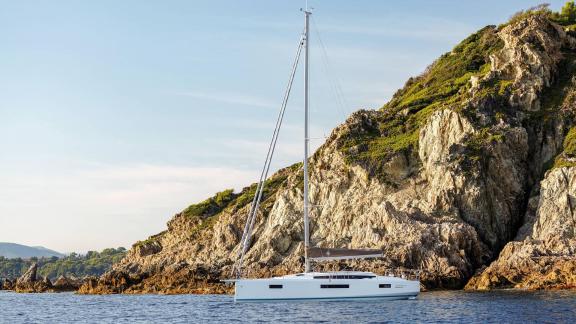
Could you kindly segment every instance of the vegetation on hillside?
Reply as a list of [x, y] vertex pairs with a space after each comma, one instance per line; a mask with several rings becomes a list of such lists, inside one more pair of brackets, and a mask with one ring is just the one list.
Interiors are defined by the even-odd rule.
[[[340, 138], [339, 148], [348, 163], [359, 164], [381, 180], [388, 182], [382, 168], [392, 155], [398, 153], [413, 154], [417, 152], [419, 133], [421, 128], [433, 112], [445, 108], [460, 110], [474, 121], [476, 112], [468, 110], [465, 102], [472, 97], [469, 91], [471, 84], [470, 80], [475, 76], [482, 84], [474, 98], [490, 103], [485, 107], [492, 110], [495, 122], [513, 113], [507, 99], [512, 89], [512, 81], [497, 77], [482, 82], [482, 77], [490, 71], [490, 55], [503, 48], [503, 43], [496, 33], [507, 25], [534, 15], [542, 15], [570, 30], [576, 30], [576, 6], [573, 1], [568, 1], [559, 12], [551, 11], [547, 3], [519, 12], [512, 16], [508, 22], [498, 27], [488, 26], [465, 39], [450, 52], [443, 55], [429, 67], [422, 75], [409, 79], [403, 87], [394, 94], [393, 98], [376, 113], [377, 124], [366, 123], [363, 127], [357, 127]], [[573, 56], [568, 52], [564, 63], [567, 77], [560, 76], [554, 86], [554, 92], [547, 89], [542, 96], [542, 111], [530, 117], [540, 122], [545, 119], [548, 111], [559, 109], [566, 94], [563, 85], [573, 74]], [[477, 135], [470, 139], [466, 150], [467, 158], [478, 159], [482, 156], [484, 147], [492, 142], [504, 140], [503, 135], [497, 132], [490, 124], [481, 125]]]
[[[192, 205], [185, 210], [184, 214], [190, 217], [203, 217], [199, 221], [197, 226], [192, 230], [191, 235], [195, 235], [206, 229], [212, 228], [218, 219], [221, 212], [230, 207], [230, 212], [235, 212], [252, 202], [256, 193], [257, 184], [255, 183], [250, 186], [243, 189], [240, 193], [235, 194], [232, 189], [221, 192], [199, 204]], [[280, 187], [284, 184], [291, 173], [290, 170], [295, 171], [300, 163], [298, 163], [281, 170], [265, 181], [260, 208], [264, 215], [268, 214], [272, 206], [266, 199], [277, 192]], [[209, 209], [209, 213], [198, 214], [198, 211], [205, 211]], [[213, 206], [210, 209], [204, 206]]]
[[[222, 212], [228, 209], [233, 213], [244, 207], [252, 202], [256, 193], [257, 184], [255, 183], [250, 186], [244, 188], [240, 193], [234, 193], [233, 189], [228, 189], [217, 193], [213, 196], [199, 203], [191, 205], [181, 213], [197, 224], [192, 230], [190, 234], [195, 235], [206, 229], [212, 228]], [[289, 176], [300, 169], [303, 163], [296, 163], [291, 166], [280, 170], [265, 181], [260, 208], [264, 215], [268, 214], [273, 204], [267, 199], [276, 193], [286, 182]], [[165, 233], [163, 232], [150, 237], [146, 240], [135, 243], [134, 246], [145, 244], [159, 239]], [[296, 178], [295, 186], [301, 185], [302, 176]]]
[[348, 162], [361, 164], [372, 172], [381, 175], [380, 169], [383, 163], [392, 153], [413, 151], [417, 148], [419, 131], [431, 114], [435, 111], [445, 107], [459, 108], [468, 96], [469, 82], [472, 77], [480, 78], [490, 71], [489, 56], [502, 47], [503, 43], [496, 34], [495, 26], [488, 26], [465, 39], [450, 52], [443, 55], [426, 70], [422, 75], [408, 80], [404, 87], [396, 92], [391, 101], [382, 107], [378, 113], [378, 126], [365, 130], [361, 133], [352, 132], [344, 136], [339, 147], [344, 154]]
[[573, 0], [566, 2], [559, 12], [555, 12], [550, 9], [548, 3], [543, 3], [525, 10], [520, 11], [516, 13], [510, 18], [508, 22], [500, 26], [501, 28], [519, 21], [534, 15], [542, 15], [559, 24], [565, 26], [570, 26], [576, 24], [576, 6]]
[[[277, 174], [270, 178], [265, 181], [264, 188], [262, 196], [262, 201], [269, 197], [273, 194], [276, 193], [283, 183], [285, 183], [288, 177], [292, 172], [286, 172], [289, 171], [296, 171], [299, 169], [301, 169], [302, 163], [297, 163], [289, 167], [281, 170]], [[243, 189], [239, 196], [234, 205], [235, 210], [239, 209], [247, 205], [252, 202], [256, 193], [257, 184], [252, 184], [251, 186]]]
[[554, 167], [572, 167], [576, 166], [576, 127], [572, 127], [569, 131], [563, 142], [563, 150], [562, 154], [557, 157], [555, 162]]
[[233, 189], [229, 189], [219, 192], [213, 197], [207, 199], [199, 203], [191, 205], [183, 211], [183, 215], [190, 217], [205, 217], [213, 215], [219, 212], [226, 207], [229, 203], [233, 201], [237, 196], [233, 191]]
[[62, 258], [54, 257], [44, 258], [32, 258], [28, 259], [16, 258], [11, 259], [0, 256], [0, 278], [9, 278], [14, 279], [20, 276], [35, 262], [38, 264], [38, 275], [47, 277], [51, 279], [56, 279], [61, 275], [78, 277], [91, 276], [99, 276], [111, 268], [112, 264], [122, 260], [127, 250], [121, 247], [116, 249], [112, 248], [105, 249], [101, 252], [89, 251], [85, 255], [81, 255], [74, 253]]

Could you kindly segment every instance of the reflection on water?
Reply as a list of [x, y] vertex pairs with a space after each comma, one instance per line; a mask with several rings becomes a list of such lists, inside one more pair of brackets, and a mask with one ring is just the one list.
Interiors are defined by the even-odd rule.
[[87, 296], [69, 294], [17, 294], [9, 292], [0, 292], [0, 322], [15, 323], [133, 323], [166, 322], [179, 323], [202, 322], [320, 322], [332, 323], [338, 322], [449, 322], [484, 323], [488, 322], [519, 323], [546, 322], [551, 323], [576, 323], [576, 291], [541, 292], [506, 291], [483, 293], [471, 293], [459, 291], [421, 293], [417, 300], [389, 301], [304, 302], [248, 303], [234, 303], [231, 296], [216, 296], [176, 295], [170, 296], [150, 295], [128, 296], [123, 295]]

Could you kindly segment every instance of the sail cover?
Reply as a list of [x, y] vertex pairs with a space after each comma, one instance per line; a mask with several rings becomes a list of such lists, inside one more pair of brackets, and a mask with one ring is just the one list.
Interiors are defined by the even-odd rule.
[[313, 247], [308, 249], [308, 257], [317, 260], [328, 260], [349, 259], [366, 258], [370, 258], [381, 257], [383, 254], [381, 250], [369, 249], [355, 249], [333, 248], [325, 248]]

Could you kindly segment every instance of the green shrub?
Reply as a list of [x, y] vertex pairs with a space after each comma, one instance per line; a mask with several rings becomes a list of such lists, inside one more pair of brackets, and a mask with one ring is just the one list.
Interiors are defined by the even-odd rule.
[[572, 127], [569, 131], [566, 136], [563, 143], [563, 152], [555, 159], [554, 167], [572, 167], [576, 166], [576, 127]]
[[563, 145], [564, 149], [563, 153], [568, 156], [571, 157], [576, 157], [576, 127], [572, 127], [574, 128], [571, 128], [564, 140]]
[[501, 96], [503, 96], [507, 94], [511, 88], [513, 83], [513, 81], [507, 80], [501, 80], [499, 83], [499, 87], [498, 94]]
[[[282, 183], [284, 183], [287, 178], [287, 175], [283, 176], [278, 176], [270, 178], [264, 182], [264, 187], [262, 195], [262, 201], [269, 197], [269, 196], [277, 191]], [[236, 200], [234, 204], [235, 209], [239, 209], [247, 205], [252, 202], [256, 193], [257, 187], [256, 183], [248, 187], [243, 190]]]
[[219, 192], [213, 197], [207, 199], [199, 203], [191, 205], [183, 211], [183, 215], [190, 217], [206, 217], [211, 216], [219, 212], [225, 208], [228, 204], [234, 200], [237, 196], [233, 191], [233, 189], [229, 189]]
[[526, 10], [522, 10], [518, 12], [511, 16], [508, 22], [499, 26], [499, 30], [500, 29], [508, 25], [510, 25], [527, 18], [531, 16], [540, 15], [547, 17], [551, 17], [558, 14], [552, 12], [549, 8], [549, 3], [544, 3], [530, 8]]
[[576, 24], [576, 6], [573, 0], [571, 0], [566, 2], [559, 12], [554, 12], [549, 9], [549, 4], [547, 3], [541, 4], [531, 8], [517, 12], [510, 18], [508, 22], [498, 27], [501, 29], [506, 26], [527, 18], [531, 16], [539, 15], [544, 16], [549, 19], [561, 25], [566, 26]]
[[147, 239], [143, 241], [138, 241], [132, 245], [134, 247], [152, 243], [153, 242], [159, 241], [159, 239], [167, 232], [166, 230], [151, 236]]
[[575, 1], [567, 1], [560, 11], [560, 13], [556, 13], [553, 17], [556, 21], [564, 25], [571, 25], [576, 23], [576, 6], [574, 2]]

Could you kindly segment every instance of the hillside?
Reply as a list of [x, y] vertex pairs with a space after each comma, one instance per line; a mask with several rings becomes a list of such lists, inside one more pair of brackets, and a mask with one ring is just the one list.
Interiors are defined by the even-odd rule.
[[50, 257], [54, 256], [63, 258], [64, 254], [42, 247], [32, 247], [14, 243], [0, 242], [0, 256], [7, 258], [20, 258], [43, 257]]
[[80, 255], [73, 253], [67, 256], [58, 257], [54, 256], [50, 257], [35, 257], [26, 259], [20, 258], [5, 258], [0, 255], [0, 278], [16, 279], [25, 273], [34, 262], [38, 265], [38, 275], [41, 277], [46, 277], [53, 281], [61, 276], [74, 277], [81, 278], [87, 276], [99, 276], [111, 268], [111, 265], [121, 260], [125, 255], [127, 249], [121, 248], [116, 249], [110, 248], [100, 252], [90, 251], [85, 255]]
[[[518, 15], [505, 25], [485, 27], [467, 38], [432, 64], [422, 75], [412, 78], [380, 110], [360, 110], [336, 129], [310, 159], [311, 202], [318, 207], [312, 211], [311, 238], [314, 245], [324, 247], [363, 247], [383, 249], [383, 259], [320, 264], [315, 267], [358, 268], [382, 273], [388, 269], [423, 269], [422, 282], [427, 288], [450, 288], [487, 289], [503, 287], [568, 288], [575, 286], [576, 218], [574, 209], [576, 189], [575, 115], [576, 109], [576, 37], [570, 29], [576, 15], [552, 13], [542, 7]], [[237, 256], [243, 227], [255, 189], [254, 184], [239, 193], [224, 191], [205, 201], [189, 207], [169, 221], [167, 230], [135, 244], [124, 259], [97, 280], [90, 281], [81, 288], [82, 293], [208, 292], [217, 293], [230, 291], [218, 280], [228, 277]], [[280, 275], [302, 270], [302, 168], [297, 164], [279, 171], [268, 180], [262, 206], [255, 225], [253, 242], [245, 259], [250, 274], [254, 276]]]

